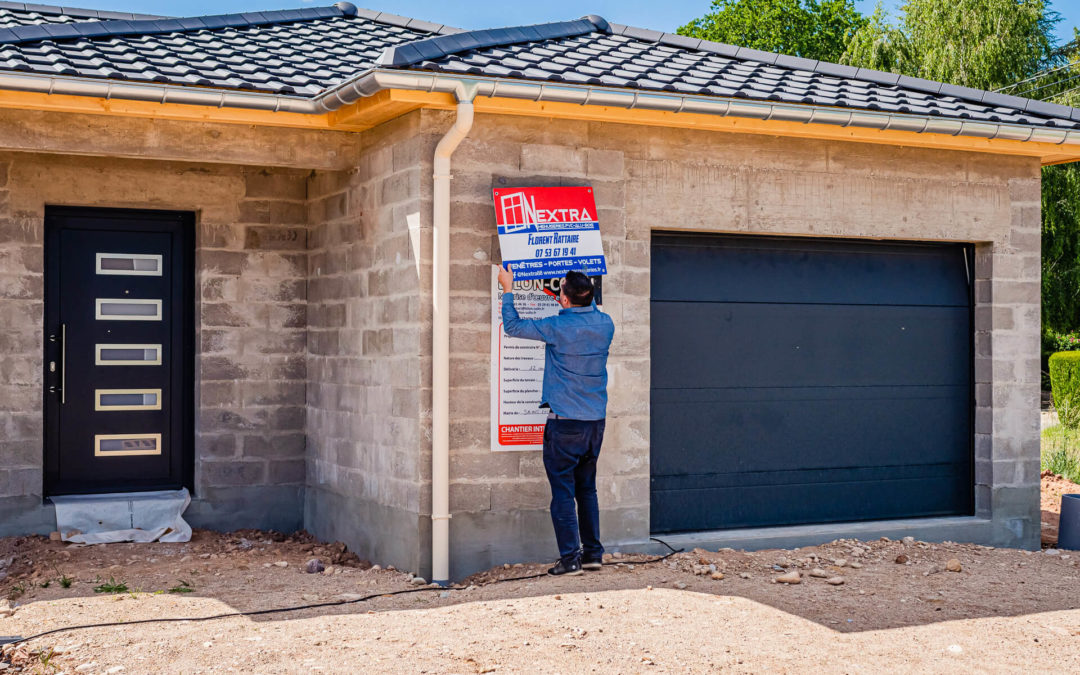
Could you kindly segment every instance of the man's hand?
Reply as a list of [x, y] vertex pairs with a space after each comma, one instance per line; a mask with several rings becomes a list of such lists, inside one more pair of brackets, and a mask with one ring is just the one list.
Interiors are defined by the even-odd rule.
[[498, 281], [504, 293], [511, 293], [514, 275], [512, 271], [506, 267], [499, 265], [498, 268]]

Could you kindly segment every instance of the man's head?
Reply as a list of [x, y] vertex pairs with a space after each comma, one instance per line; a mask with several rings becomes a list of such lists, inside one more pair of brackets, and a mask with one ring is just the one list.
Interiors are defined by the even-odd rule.
[[564, 306], [588, 306], [592, 303], [594, 295], [594, 287], [590, 278], [582, 272], [570, 271], [562, 281], [560, 288], [560, 303]]

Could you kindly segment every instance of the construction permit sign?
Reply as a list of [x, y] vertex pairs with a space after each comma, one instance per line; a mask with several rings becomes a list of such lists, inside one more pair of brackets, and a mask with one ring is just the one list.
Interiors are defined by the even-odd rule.
[[[545, 363], [545, 344], [539, 341], [508, 337], [505, 333], [502, 322], [502, 295], [497, 279], [497, 270], [492, 267], [491, 396], [491, 451], [523, 451], [542, 450], [544, 428], [549, 410], [540, 407]], [[513, 285], [515, 306], [520, 317], [524, 319], [539, 319], [558, 314], [560, 307], [556, 299], [562, 282], [562, 277], [551, 279], [515, 280]], [[593, 277], [596, 304], [602, 305], [602, 277]]]
[[537, 187], [533, 188], [495, 188], [493, 192], [496, 220], [503, 263], [513, 271], [516, 279], [524, 280], [560, 278], [573, 269], [593, 276], [606, 274], [606, 265], [592, 187]]

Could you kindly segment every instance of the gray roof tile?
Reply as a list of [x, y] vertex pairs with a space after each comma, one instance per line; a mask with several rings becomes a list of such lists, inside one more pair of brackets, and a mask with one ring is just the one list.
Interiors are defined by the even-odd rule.
[[794, 57], [615, 24], [596, 16], [547, 24], [467, 31], [340, 3], [336, 6], [175, 19], [142, 15], [30, 6], [0, 1], [0, 70], [228, 88], [314, 97], [370, 68], [385, 67], [580, 84], [837, 107], [1030, 125], [1080, 128], [1080, 111], [1061, 106], [870, 70]]

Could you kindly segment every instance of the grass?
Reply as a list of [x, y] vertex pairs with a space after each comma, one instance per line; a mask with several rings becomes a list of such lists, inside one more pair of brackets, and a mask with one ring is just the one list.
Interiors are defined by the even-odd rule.
[[1069, 429], [1061, 425], [1057, 425], [1043, 430], [1041, 437], [1041, 468], [1062, 476], [1071, 481], [1080, 483], [1080, 429]]
[[111, 576], [107, 582], [103, 582], [99, 585], [93, 588], [94, 592], [99, 593], [124, 593], [130, 590], [124, 581], [117, 581], [113, 578]]
[[173, 587], [168, 589], [168, 592], [176, 594], [179, 593], [191, 593], [195, 591], [194, 587], [192, 587], [190, 583], [184, 580], [180, 580], [179, 584]]

